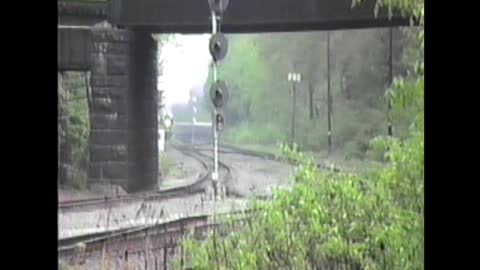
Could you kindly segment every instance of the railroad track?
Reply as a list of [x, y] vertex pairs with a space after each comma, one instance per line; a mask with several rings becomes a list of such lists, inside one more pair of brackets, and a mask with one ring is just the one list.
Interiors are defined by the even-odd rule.
[[[238, 154], [248, 156], [256, 157], [268, 160], [283, 162], [286, 162], [286, 160], [280, 156], [271, 153], [258, 151], [254, 150], [245, 149], [229, 145], [223, 144], [219, 144], [219, 153], [232, 154]], [[338, 168], [332, 168], [328, 166], [323, 164], [317, 163], [316, 165], [318, 169], [327, 170], [332, 170], [335, 172], [339, 172], [342, 171]], [[193, 148], [199, 151], [211, 151], [212, 149], [211, 145], [197, 145]]]
[[[59, 236], [59, 241], [66, 241], [75, 242], [79, 239], [87, 239], [107, 235], [113, 232], [123, 232], [128, 230], [165, 222], [174, 219], [179, 216], [184, 216], [196, 215], [197, 211], [204, 212], [203, 202], [206, 198], [204, 194], [209, 185], [211, 177], [211, 157], [189, 147], [176, 143], [172, 143], [172, 147], [181, 152], [198, 160], [206, 170], [194, 183], [166, 190], [127, 195], [114, 198], [82, 200], [68, 202], [59, 204], [58, 212], [69, 225], [60, 227], [62, 232]], [[146, 214], [138, 214], [143, 210], [150, 211], [152, 204], [171, 205], [173, 200], [180, 201], [199, 201], [192, 206], [186, 206], [186, 213], [180, 212], [178, 216], [175, 211], [163, 216], [163, 205], [160, 211], [153, 210], [158, 212], [156, 217]], [[220, 173], [225, 181], [232, 178], [231, 169], [226, 163], [220, 162]], [[89, 221], [85, 222], [82, 221], [80, 227], [76, 226], [69, 220], [76, 219], [77, 213], [81, 215], [79, 217], [98, 220], [96, 224]], [[131, 209], [137, 205], [141, 205], [136, 216], [132, 216]], [[105, 213], [108, 216], [105, 224], [99, 223]], [[92, 217], [90, 213], [96, 213], [97, 210], [99, 214]], [[168, 206], [165, 210], [170, 213]], [[127, 213], [126, 215], [120, 213]]]
[[[205, 170], [197, 179], [194, 183], [182, 186], [167, 189], [141, 193], [122, 195], [114, 197], [110, 197], [87, 199], [64, 201], [59, 203], [58, 208], [59, 212], [83, 211], [95, 209], [99, 207], [107, 208], [137, 202], [143, 202], [160, 201], [176, 197], [185, 197], [194, 194], [204, 192], [205, 188], [211, 177], [212, 168], [209, 164], [209, 157], [191, 148], [183, 146], [177, 143], [171, 145], [176, 149], [184, 154], [193, 158], [200, 162]], [[223, 169], [227, 170], [227, 175], [231, 175], [229, 166], [223, 163], [221, 165]]]
[[[178, 149], [182, 149], [186, 150], [189, 149], [193, 149], [196, 155], [203, 157], [201, 158], [206, 158], [213, 162], [213, 157], [209, 155], [203, 153], [200, 151], [204, 151], [207, 149], [196, 148], [198, 147], [184, 146], [180, 146], [175, 140], [174, 144], [177, 150]], [[232, 169], [230, 166], [223, 162], [219, 160], [218, 162], [219, 166], [219, 168], [224, 170], [224, 174], [222, 178], [221, 177], [222, 181], [227, 181], [231, 179], [232, 175]], [[211, 150], [212, 148], [208, 149], [206, 150]], [[209, 171], [212, 171], [211, 167]]]
[[[134, 226], [96, 232], [59, 239], [58, 246], [58, 254], [61, 259], [72, 260], [76, 256], [79, 242], [90, 255], [84, 254], [92, 260], [106, 253], [117, 261], [125, 260], [125, 256], [118, 255], [125, 254], [128, 249], [129, 254], [145, 254], [146, 250], [155, 250], [163, 254], [162, 258], [167, 259], [166, 254], [172, 251], [177, 254], [182, 251], [177, 250], [177, 244], [189, 231], [202, 232], [210, 230], [219, 223], [212, 220], [212, 213], [199, 215], [190, 215], [177, 219], [171, 219], [160, 221], [156, 223], [138, 224]], [[171, 146], [177, 150], [200, 161], [206, 172], [202, 175], [192, 184], [161, 191], [149, 192], [142, 194], [133, 194], [110, 199], [79, 200], [63, 204], [64, 210], [85, 209], [89, 207], [110, 206], [132, 202], [157, 201], [174, 197], [186, 197], [204, 191], [210, 179], [212, 170], [212, 157], [208, 152], [213, 151], [209, 145], [198, 146], [191, 146], [183, 145], [172, 140]], [[242, 149], [225, 145], [221, 145], [219, 152], [227, 154], [237, 154], [256, 157], [271, 160], [281, 161], [281, 158], [272, 154]], [[228, 181], [232, 176], [232, 168], [223, 162], [218, 162], [222, 181]], [[148, 261], [149, 267], [153, 268], [159, 262], [156, 257], [152, 265]], [[151, 260], [146, 255], [141, 259], [146, 261]], [[235, 197], [236, 194], [229, 193], [229, 197]]]
[[[160, 237], [165, 237], [165, 234], [173, 232], [177, 235], [183, 236], [188, 233], [193, 229], [212, 227], [222, 224], [230, 219], [227, 218], [234, 218], [231, 220], [241, 220], [257, 212], [259, 210], [245, 209], [246, 210], [233, 211], [226, 213], [218, 213], [214, 219], [212, 215], [199, 215], [184, 217], [166, 222], [132, 228], [94, 234], [74, 237], [58, 240], [58, 249], [59, 257], [70, 255], [76, 252], [79, 243], [84, 244], [86, 249], [91, 252], [98, 251], [100, 246], [108, 241], [111, 244], [115, 242], [118, 244], [128, 242], [135, 241], [139, 239], [143, 239], [147, 236], [151, 237], [157, 235]], [[115, 246], [116, 249], [124, 247], [122, 246]]]
[[[171, 146], [177, 150], [200, 161], [205, 170], [204, 174], [199, 177], [194, 183], [187, 185], [160, 191], [154, 191], [141, 194], [134, 194], [121, 196], [114, 198], [100, 199], [80, 200], [61, 203], [59, 206], [59, 214], [67, 214], [79, 212], [90, 220], [90, 216], [82, 214], [98, 210], [103, 211], [109, 210], [107, 216], [110, 216], [110, 209], [115, 208], [115, 219], [119, 220], [116, 226], [109, 227], [107, 220], [106, 225], [90, 225], [78, 227], [66, 227], [61, 239], [85, 236], [87, 239], [91, 237], [105, 235], [113, 231], [119, 231], [151, 225], [157, 221], [145, 216], [145, 222], [141, 221], [144, 219], [137, 220], [137, 217], [120, 215], [124, 209], [129, 213], [131, 206], [140, 204], [151, 205], [150, 203], [164, 203], [170, 204], [170, 200], [188, 201], [196, 197], [195, 201], [203, 197], [200, 193], [204, 193], [209, 186], [211, 176], [213, 159], [211, 153], [205, 153], [205, 151], [211, 151], [211, 148], [194, 147], [182, 144], [172, 140]], [[244, 155], [267, 159], [273, 159], [278, 160], [278, 157], [268, 154], [226, 146], [222, 146], [219, 152]], [[226, 183], [232, 179], [232, 168], [223, 162], [219, 162], [219, 166], [222, 183]], [[225, 194], [227, 199], [233, 199], [243, 197], [242, 193], [238, 193], [235, 189], [227, 189]], [[197, 214], [196, 209], [190, 210], [185, 214], [188, 216]], [[98, 214], [98, 220], [102, 219], [102, 214]], [[165, 222], [171, 218], [167, 218], [160, 222]], [[89, 222], [80, 222], [83, 224], [89, 224]], [[75, 214], [71, 218], [76, 218]], [[73, 224], [69, 220], [67, 223]]]
[[[188, 256], [180, 244], [185, 237], [192, 236], [198, 240], [204, 239], [210, 232], [215, 231], [221, 236], [227, 233], [242, 228], [252, 217], [252, 210], [230, 212], [217, 215], [215, 219], [210, 215], [202, 215], [187, 217], [160, 224], [127, 230], [101, 235], [87, 239], [75, 239], [79, 241], [64, 241], [58, 245], [58, 260], [64, 265], [68, 265], [77, 269], [105, 269], [105, 265], [110, 269], [123, 269], [127, 268], [138, 269], [168, 269], [170, 261], [175, 258], [182, 258], [183, 263], [188, 264], [188, 260], [184, 261]], [[229, 218], [233, 219], [225, 219], [221, 217]]]
[[[186, 155], [194, 158], [200, 162], [205, 169], [204, 173], [200, 175], [194, 183], [188, 185], [171, 188], [163, 190], [142, 193], [123, 195], [112, 197], [97, 198], [66, 201], [59, 203], [58, 210], [62, 212], [78, 210], [85, 210], [94, 209], [100, 206], [105, 207], [112, 207], [125, 204], [142, 201], [159, 201], [176, 197], [184, 197], [193, 194], [204, 192], [206, 184], [211, 177], [212, 167], [204, 159], [212, 160], [213, 158], [206, 154], [200, 152], [203, 151], [211, 151], [211, 146], [207, 145], [197, 145], [193, 147], [180, 144], [178, 141], [173, 141], [172, 146]], [[220, 145], [219, 150], [220, 153], [237, 154], [256, 157], [269, 160], [282, 161], [281, 157], [270, 153], [243, 149], [228, 145]], [[231, 167], [220, 161], [218, 166], [226, 172], [222, 178], [225, 182], [232, 178]], [[331, 168], [322, 164], [317, 164], [318, 169], [327, 169], [331, 170]], [[337, 168], [334, 168], [333, 171], [341, 171]]]
[[[272, 153], [265, 152], [254, 150], [246, 149], [226, 144], [219, 143], [219, 153], [232, 154], [240, 154], [242, 155], [256, 157], [268, 160], [283, 162], [287, 162], [284, 158], [279, 155], [276, 155]], [[342, 169], [321, 163], [317, 163], [316, 165], [318, 169], [331, 171], [338, 172], [345, 171]], [[204, 151], [212, 151], [212, 147], [211, 143], [196, 143], [193, 148], [197, 150]], [[185, 132], [176, 139], [185, 143], [191, 143], [191, 133]], [[207, 142], [212, 140], [211, 134], [206, 137], [204, 135], [203, 138], [197, 133], [196, 140], [198, 141]], [[297, 163], [292, 165], [298, 165]]]

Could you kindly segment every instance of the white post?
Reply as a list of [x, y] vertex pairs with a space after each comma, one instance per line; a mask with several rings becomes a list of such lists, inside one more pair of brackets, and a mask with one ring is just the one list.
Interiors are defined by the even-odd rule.
[[[218, 135], [216, 121], [216, 117], [217, 111], [215, 107], [213, 110], [212, 122], [214, 141], [214, 150], [213, 148], [214, 154], [214, 172], [212, 173], [212, 177], [214, 188], [214, 196], [216, 200], [217, 190], [217, 184], [219, 179], [218, 170]], [[217, 24], [216, 15], [213, 11], [212, 13], [212, 34], [218, 33], [217, 32], [218, 28]], [[213, 81], [217, 81], [217, 74], [216, 63], [214, 60], [213, 65]]]
[[[212, 122], [214, 145], [213, 153], [214, 157], [214, 170], [212, 174], [212, 179], [214, 191], [214, 200], [216, 201], [218, 190], [219, 177], [218, 166], [219, 161], [218, 152], [218, 137], [219, 135], [217, 129], [216, 117], [217, 113], [217, 109], [214, 107], [213, 109]], [[215, 35], [220, 29], [220, 18], [212, 9], [211, 13], [212, 27], [212, 35]], [[217, 81], [217, 64], [215, 60], [213, 62], [213, 82]]]
[[194, 146], [195, 142], [194, 136], [194, 132], [196, 121], [196, 114], [197, 110], [196, 105], [196, 98], [194, 95], [192, 98], [192, 104], [193, 106], [192, 111], [193, 109], [192, 118], [192, 136], [191, 141], [192, 147]]
[[[212, 175], [212, 179], [215, 183], [215, 189], [216, 187], [216, 183], [219, 179], [218, 170], [218, 135], [216, 121], [215, 116], [217, 112], [217, 111], [215, 108], [213, 111], [213, 116], [214, 120], [212, 124], [213, 128], [214, 144], [214, 171]], [[216, 189], [215, 192], [216, 194]]]
[[160, 129], [159, 132], [159, 137], [160, 139], [159, 144], [159, 148], [160, 152], [164, 152], [165, 150], [165, 131], [164, 129]]

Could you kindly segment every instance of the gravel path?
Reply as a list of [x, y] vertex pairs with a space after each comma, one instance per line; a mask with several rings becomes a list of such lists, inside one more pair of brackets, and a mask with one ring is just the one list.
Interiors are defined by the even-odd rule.
[[[273, 187], [286, 187], [291, 185], [291, 176], [294, 170], [294, 167], [286, 163], [240, 154], [228, 154], [224, 153], [219, 155], [219, 159], [230, 166], [232, 170], [232, 180], [226, 183], [228, 189], [242, 196], [246, 196], [247, 197], [255, 194], [264, 195], [270, 195]], [[202, 151], [202, 153], [211, 155], [211, 151]]]

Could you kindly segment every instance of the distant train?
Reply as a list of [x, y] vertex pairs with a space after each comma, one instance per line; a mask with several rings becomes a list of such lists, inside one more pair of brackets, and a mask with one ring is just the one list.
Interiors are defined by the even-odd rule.
[[159, 125], [165, 132], [166, 140], [170, 139], [172, 136], [175, 124], [175, 120], [172, 113], [168, 112], [166, 112], [162, 114]]

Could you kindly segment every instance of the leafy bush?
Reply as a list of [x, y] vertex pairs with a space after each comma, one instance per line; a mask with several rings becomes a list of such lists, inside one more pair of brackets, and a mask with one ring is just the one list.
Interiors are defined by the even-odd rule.
[[299, 164], [303, 162], [307, 162], [312, 160], [311, 157], [310, 157], [299, 151], [298, 145], [295, 142], [292, 147], [289, 145], [285, 143], [281, 143], [279, 146], [281, 155], [290, 163], [293, 164]]
[[[292, 191], [276, 191], [274, 200], [267, 203], [253, 203], [254, 208], [261, 206], [262, 210], [251, 217], [244, 228], [227, 235], [223, 238], [214, 240], [212, 235], [203, 242], [187, 241], [186, 252], [192, 255], [190, 261], [194, 269], [214, 269], [218, 262], [219, 269], [319, 269], [324, 267], [345, 265], [350, 269], [404, 269], [423, 269], [423, 139], [422, 132], [417, 132], [409, 139], [402, 143], [394, 140], [388, 141], [390, 164], [387, 168], [368, 175], [354, 175], [319, 171], [313, 163], [303, 160], [296, 173], [296, 184]], [[290, 155], [292, 160], [302, 160], [303, 156], [293, 149], [283, 146], [284, 151]]]
[[392, 138], [388, 138], [379, 136], [374, 138], [370, 141], [369, 146], [367, 152], [367, 157], [373, 160], [382, 162], [387, 161], [388, 147], [388, 143], [386, 143], [390, 140], [395, 140]]

